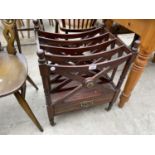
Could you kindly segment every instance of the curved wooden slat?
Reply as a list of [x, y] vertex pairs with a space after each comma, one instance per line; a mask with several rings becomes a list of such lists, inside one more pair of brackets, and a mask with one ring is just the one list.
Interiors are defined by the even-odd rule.
[[89, 36], [94, 35], [98, 33], [103, 33], [105, 32], [103, 28], [105, 27], [103, 26], [101, 26], [92, 30], [87, 31], [78, 33], [76, 34], [66, 34], [54, 33], [46, 32], [39, 30], [38, 32], [38, 36], [40, 36], [53, 39], [55, 38], [68, 39], [82, 38], [87, 36], [89, 35], [91, 35]]
[[[86, 32], [90, 30], [94, 30], [96, 28], [94, 27], [89, 27], [91, 28], [83, 29], [84, 28], [80, 28], [76, 29], [78, 28], [72, 29], [70, 29], [69, 32], [80, 32], [78, 33], [82, 32]], [[66, 28], [60, 28], [60, 30], [68, 32], [67, 31], [69, 30]]]
[[61, 54], [63, 52], [67, 54], [80, 54], [86, 51], [101, 50], [102, 50], [108, 46], [113, 43], [116, 43], [114, 42], [118, 39], [115, 38], [109, 41], [106, 41], [98, 44], [92, 45], [89, 46], [76, 48], [76, 47], [74, 48], [70, 47], [72, 48], [66, 47], [50, 46], [48, 45], [40, 44], [40, 48], [47, 51], [51, 53], [57, 54], [59, 53]]
[[[84, 65], [50, 65], [50, 64], [47, 66], [51, 67], [55, 67], [55, 71], [61, 71], [65, 70], [69, 72], [76, 72], [74, 71], [79, 72], [84, 72], [88, 70], [89, 70], [90, 64]], [[102, 62], [94, 64], [96, 65], [96, 70], [98, 67], [101, 68], [109, 66], [115, 66], [115, 67], [121, 64], [126, 61], [132, 57], [132, 53], [129, 54], [125, 56], [120, 57], [113, 60], [109, 60], [108, 62]]]
[[96, 41], [97, 42], [101, 42], [103, 38], [104, 39], [107, 39], [109, 36], [109, 32], [106, 32], [106, 33], [96, 36], [89, 38], [79, 39], [81, 40], [77, 39], [79, 40], [61, 40], [51, 39], [43, 37], [39, 37], [39, 40], [40, 44], [44, 44], [48, 45], [59, 46], [61, 45], [62, 46], [74, 45], [78, 45], [78, 46], [80, 45], [87, 44], [87, 43]]
[[81, 61], [86, 61], [94, 59], [101, 58], [106, 59], [112, 56], [113, 55], [121, 52], [122, 54], [124, 47], [123, 45], [119, 47], [118, 48], [106, 51], [104, 51], [100, 52], [85, 56], [86, 55], [77, 55], [79, 56], [75, 55], [66, 56], [64, 55], [56, 55], [52, 54], [52, 55], [47, 53], [46, 55], [45, 53], [45, 58], [50, 61], [57, 63], [61, 63], [65, 61], [66, 62], [72, 61], [72, 62], [76, 61], [75, 62], [80, 60]]

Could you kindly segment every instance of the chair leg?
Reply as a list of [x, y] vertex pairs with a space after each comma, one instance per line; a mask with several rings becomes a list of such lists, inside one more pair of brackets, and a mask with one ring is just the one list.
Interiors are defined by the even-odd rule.
[[54, 26], [54, 23], [52, 18], [51, 23], [52, 21], [52, 26]]
[[[18, 19], [20, 20], [17, 20], [17, 26], [20, 28], [25, 25], [24, 24], [24, 23], [22, 19]], [[22, 31], [20, 31], [22, 38], [24, 38], [24, 35]]]
[[25, 25], [22, 19], [21, 18], [20, 22], [22, 26], [26, 26]]
[[59, 33], [59, 24], [57, 20], [54, 21], [56, 22], [55, 25], [56, 23], [55, 28], [55, 33]]
[[37, 91], [38, 89], [38, 88], [36, 84], [34, 82], [30, 77], [28, 74], [27, 78], [28, 82], [33, 85], [36, 89]]
[[153, 63], [155, 63], [155, 53], [152, 60]]
[[[27, 28], [29, 29], [30, 27], [30, 19], [28, 19], [26, 20], [27, 24]], [[28, 29], [28, 38], [30, 38], [30, 32]]]
[[49, 19], [49, 25], [50, 25], [54, 26], [53, 19]]
[[36, 118], [29, 106], [25, 99], [23, 98], [21, 94], [17, 91], [17, 92], [14, 93], [15, 96], [19, 103], [23, 109], [28, 115], [31, 119], [41, 132], [43, 132], [43, 128], [42, 127]]
[[25, 98], [26, 92], [26, 82], [25, 82], [22, 87], [21, 90], [21, 94], [23, 97], [24, 98]]

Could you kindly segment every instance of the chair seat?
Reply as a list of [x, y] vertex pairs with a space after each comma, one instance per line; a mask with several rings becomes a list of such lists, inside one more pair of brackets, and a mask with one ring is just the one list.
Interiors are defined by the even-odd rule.
[[0, 97], [8, 95], [18, 90], [22, 86], [25, 81], [27, 77], [27, 63], [25, 57], [21, 54], [17, 53], [16, 55], [11, 55], [6, 52], [0, 52]]

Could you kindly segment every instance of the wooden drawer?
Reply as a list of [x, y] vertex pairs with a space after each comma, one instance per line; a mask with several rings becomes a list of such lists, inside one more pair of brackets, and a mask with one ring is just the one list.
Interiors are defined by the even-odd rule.
[[57, 104], [54, 105], [55, 113], [56, 115], [60, 114], [64, 112], [67, 112], [76, 110], [83, 109], [94, 106], [99, 104], [103, 104], [108, 103], [112, 100], [113, 96], [114, 96], [115, 90], [110, 84], [105, 84], [107, 85], [99, 86], [96, 92], [96, 87], [93, 89], [92, 90], [88, 89], [84, 90], [86, 89], [81, 90], [75, 94], [70, 98], [66, 100], [61, 103]]
[[108, 99], [104, 98], [104, 99], [99, 98], [97, 99], [92, 99], [85, 101], [78, 102], [74, 103], [76, 102], [65, 104], [63, 106], [63, 104], [56, 106], [54, 106], [55, 111], [55, 115], [58, 115], [65, 112], [69, 112], [71, 111], [83, 109], [91, 107], [96, 105], [108, 103], [113, 99], [111, 98], [106, 98]]

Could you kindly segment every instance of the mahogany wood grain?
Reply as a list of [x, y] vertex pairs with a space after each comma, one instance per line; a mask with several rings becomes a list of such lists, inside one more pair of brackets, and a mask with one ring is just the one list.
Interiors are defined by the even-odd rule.
[[[54, 125], [54, 116], [67, 112], [81, 109], [91, 107], [96, 105], [109, 103], [107, 110], [110, 110], [119, 95], [120, 89], [129, 68], [129, 67], [135, 56], [135, 53], [129, 49], [117, 38], [113, 35], [106, 29], [102, 26], [84, 32], [80, 32], [75, 34], [64, 34], [52, 33], [46, 32], [39, 30], [38, 21], [35, 21], [36, 34], [38, 51], [37, 53], [39, 58], [39, 65], [40, 73], [42, 78], [45, 95], [48, 114], [51, 125]], [[119, 80], [114, 82], [115, 77], [117, 70], [119, 66], [123, 66], [123, 69], [119, 76]], [[111, 45], [115, 45], [112, 47]]]

